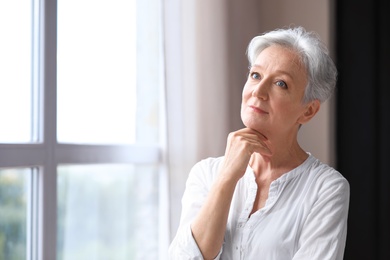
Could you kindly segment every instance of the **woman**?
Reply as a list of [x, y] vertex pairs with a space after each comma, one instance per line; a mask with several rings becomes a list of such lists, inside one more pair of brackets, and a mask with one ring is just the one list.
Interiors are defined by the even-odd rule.
[[176, 236], [169, 249], [171, 259], [309, 259], [342, 259], [345, 245], [349, 199], [349, 184], [343, 176], [334, 169], [322, 163], [309, 153], [305, 152], [298, 143], [297, 136], [300, 126], [311, 120], [320, 109], [320, 104], [330, 96], [335, 86], [337, 73], [335, 66], [329, 56], [326, 48], [315, 34], [307, 32], [301, 27], [273, 31], [254, 38], [250, 43], [248, 49], [248, 57], [251, 65], [249, 75], [243, 90], [241, 112], [241, 117], [245, 127], [229, 135], [224, 157], [206, 159], [195, 165], [190, 173], [183, 199], [181, 222]]

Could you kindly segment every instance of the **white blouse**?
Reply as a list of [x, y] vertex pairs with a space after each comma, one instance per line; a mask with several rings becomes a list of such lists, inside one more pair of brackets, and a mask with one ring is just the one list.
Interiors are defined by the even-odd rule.
[[[346, 179], [338, 172], [309, 154], [308, 158], [299, 166], [272, 182], [270, 186], [268, 198], [264, 207], [250, 215], [256, 197], [257, 187], [253, 170], [248, 166], [245, 174], [238, 182], [233, 196], [223, 245], [219, 254], [216, 259], [231, 260], [246, 259], [244, 260], [258, 259], [274, 260], [301, 259], [314, 260], [343, 259], [347, 229], [347, 221], [349, 202], [349, 185]], [[182, 214], [179, 228], [176, 235], [169, 248], [170, 259], [203, 259], [200, 251], [192, 235], [190, 225], [202, 206], [221, 165], [223, 157], [206, 159], [196, 164], [190, 172], [182, 200]]]

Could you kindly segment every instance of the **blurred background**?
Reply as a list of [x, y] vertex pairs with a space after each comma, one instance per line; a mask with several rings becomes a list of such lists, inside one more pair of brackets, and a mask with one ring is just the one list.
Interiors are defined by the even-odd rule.
[[333, 97], [322, 105], [319, 114], [299, 131], [299, 140], [304, 149], [341, 172], [351, 184], [351, 198], [345, 259], [390, 259], [390, 193], [390, 137], [390, 84], [387, 78], [390, 72], [390, 3], [385, 0], [295, 0], [250, 0], [242, 1], [213, 0], [111, 0], [19, 0], [0, 2], [0, 123], [0, 259], [167, 259], [167, 248], [179, 225], [182, 196], [189, 171], [196, 162], [207, 157], [223, 155], [228, 133], [242, 127], [240, 116], [241, 92], [245, 82], [249, 64], [246, 57], [246, 47], [253, 36], [278, 28], [301, 26], [316, 32], [328, 47], [339, 71], [338, 87]]

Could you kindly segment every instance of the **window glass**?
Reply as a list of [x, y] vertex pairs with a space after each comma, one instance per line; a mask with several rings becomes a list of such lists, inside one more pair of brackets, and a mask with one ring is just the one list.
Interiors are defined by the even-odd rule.
[[31, 169], [0, 169], [0, 259], [8, 259], [13, 260], [22, 259], [26, 259], [27, 223], [27, 203], [29, 200], [28, 193], [30, 182]]
[[57, 74], [58, 130], [57, 137], [59, 142], [72, 143], [134, 143], [135, 139], [136, 77], [137, 73], [136, 68], [137, 59], [136, 50], [136, 0], [114, 0], [110, 1], [94, 0], [58, 0], [58, 28], [57, 51]]
[[0, 1], [0, 33], [1, 37], [0, 46], [0, 118], [1, 125], [0, 130], [0, 143], [22, 143], [31, 141], [31, 130], [32, 84], [32, 72], [31, 68], [32, 58], [32, 30], [31, 32], [32, 11], [31, 0], [24, 0], [20, 1]]
[[158, 218], [159, 206], [158, 201], [159, 185], [158, 166], [116, 165], [64, 165], [58, 167], [58, 207], [57, 260], [108, 259], [112, 260], [127, 259], [158, 259]]
[[144, 144], [154, 144], [159, 143], [162, 132], [159, 129], [163, 117], [164, 109], [161, 103], [164, 88], [162, 63], [163, 64], [162, 54], [161, 17], [161, 0], [137, 0], [137, 54], [139, 58], [137, 60], [137, 99], [141, 102], [137, 102], [136, 115], [136, 142]]

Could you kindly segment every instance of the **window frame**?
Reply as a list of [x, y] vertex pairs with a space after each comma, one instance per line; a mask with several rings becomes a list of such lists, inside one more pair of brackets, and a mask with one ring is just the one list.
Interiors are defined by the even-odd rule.
[[[57, 142], [57, 104], [56, 75], [57, 27], [52, 25], [57, 25], [57, 0], [33, 0], [33, 6], [33, 67], [32, 91], [33, 99], [32, 118], [33, 142], [29, 143], [0, 143], [0, 168], [11, 168], [28, 167], [32, 169], [30, 189], [28, 191], [30, 195], [28, 206], [27, 255], [28, 260], [57, 259], [57, 166], [61, 164], [108, 164], [113, 163], [136, 164], [159, 164], [161, 171], [159, 205], [160, 225], [159, 236], [160, 254], [163, 260], [169, 243], [167, 172], [165, 151], [164, 147], [165, 143], [165, 116], [162, 117], [162, 143], [157, 145], [116, 145], [66, 144]], [[164, 111], [164, 99], [162, 99], [160, 111]]]

